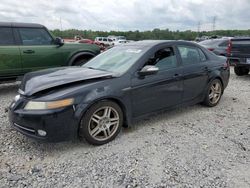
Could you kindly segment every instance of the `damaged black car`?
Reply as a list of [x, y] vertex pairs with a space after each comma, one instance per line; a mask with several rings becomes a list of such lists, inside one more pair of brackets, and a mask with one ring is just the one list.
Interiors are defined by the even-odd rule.
[[229, 65], [226, 59], [215, 55], [199, 45], [190, 42], [180, 41], [141, 41], [117, 46], [97, 56], [82, 66], [78, 67], [63, 67], [50, 69], [29, 73], [25, 75], [19, 89], [19, 93], [9, 107], [9, 118], [12, 126], [20, 132], [29, 137], [52, 142], [72, 139], [76, 137], [84, 137], [89, 143], [97, 145], [104, 144], [114, 139], [118, 134], [123, 126], [129, 126], [136, 120], [153, 113], [172, 108], [202, 103], [211, 107], [218, 104], [229, 81]]

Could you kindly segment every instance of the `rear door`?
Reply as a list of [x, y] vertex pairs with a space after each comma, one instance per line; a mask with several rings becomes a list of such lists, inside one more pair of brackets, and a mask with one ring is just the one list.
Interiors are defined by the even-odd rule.
[[62, 52], [62, 48], [57, 45], [54, 44], [54, 40], [45, 28], [17, 28], [17, 31], [19, 34], [21, 46], [20, 44], [20, 51], [22, 60], [23, 70], [24, 73], [41, 69], [61, 66], [64, 64], [63, 59]]
[[180, 45], [181, 46], [177, 46], [182, 61], [183, 71], [183, 77], [184, 81], [183, 90], [184, 88], [183, 97], [183, 102], [187, 102], [192, 100], [199, 99], [203, 94], [207, 85], [208, 81], [209, 63], [205, 55], [200, 48], [192, 46], [188, 46]]
[[15, 41], [13, 31], [14, 30], [10, 27], [0, 27], [0, 77], [8, 77], [20, 75], [22, 71], [21, 59], [20, 54], [19, 48]]

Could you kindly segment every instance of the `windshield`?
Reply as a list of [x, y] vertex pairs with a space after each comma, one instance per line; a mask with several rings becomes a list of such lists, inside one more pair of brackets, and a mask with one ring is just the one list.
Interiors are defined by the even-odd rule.
[[114, 47], [103, 53], [97, 56], [82, 66], [85, 67], [95, 69], [103, 70], [121, 74], [125, 73], [144, 53], [146, 51], [145, 47], [144, 49], [139, 48], [135, 46], [125, 46], [121, 47]]

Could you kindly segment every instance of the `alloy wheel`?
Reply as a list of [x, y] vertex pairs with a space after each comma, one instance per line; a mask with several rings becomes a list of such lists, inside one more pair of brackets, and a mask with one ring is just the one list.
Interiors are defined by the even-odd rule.
[[102, 141], [108, 140], [110, 138], [115, 134], [119, 126], [119, 120], [120, 122], [119, 114], [114, 108], [109, 106], [104, 106], [106, 107], [102, 107], [96, 110], [91, 117], [88, 124], [88, 129], [89, 133], [95, 140]]
[[220, 99], [222, 92], [222, 88], [220, 83], [218, 82], [214, 82], [211, 86], [209, 92], [209, 101], [213, 104], [219, 103], [218, 102]]

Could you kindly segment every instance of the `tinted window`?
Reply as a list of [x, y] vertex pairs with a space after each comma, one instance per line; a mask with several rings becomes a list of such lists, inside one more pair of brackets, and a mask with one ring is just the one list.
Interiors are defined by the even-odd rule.
[[182, 63], [185, 65], [191, 64], [195, 64], [200, 62], [200, 55], [198, 49], [199, 48], [193, 47], [179, 46], [178, 49], [180, 53], [182, 59]]
[[10, 45], [14, 44], [14, 38], [13, 33], [11, 28], [8, 28], [0, 27], [0, 45]]
[[146, 64], [150, 65], [154, 65], [160, 69], [158, 70], [164, 70], [177, 67], [177, 61], [176, 56], [172, 47], [168, 47], [160, 50], [156, 52], [154, 57], [153, 59], [151, 58], [149, 62]]
[[103, 38], [103, 41], [107, 41], [107, 39], [105, 38]]
[[217, 45], [221, 44], [222, 40], [212, 39], [210, 40], [206, 40], [198, 43], [201, 45], [208, 46], [219, 46]]
[[44, 29], [32, 28], [20, 28], [19, 31], [22, 43], [24, 44], [22, 45], [48, 45], [52, 44], [52, 39], [48, 32]]
[[207, 60], [207, 59], [204, 53], [201, 49], [198, 49], [200, 56], [200, 60], [203, 62]]
[[229, 43], [228, 39], [227, 41], [225, 41], [220, 44], [218, 45], [222, 47], [227, 47]]

